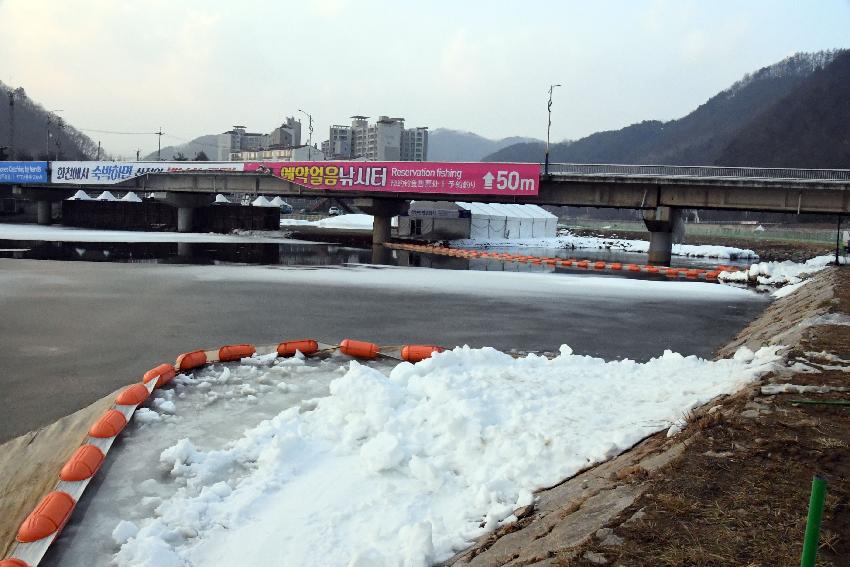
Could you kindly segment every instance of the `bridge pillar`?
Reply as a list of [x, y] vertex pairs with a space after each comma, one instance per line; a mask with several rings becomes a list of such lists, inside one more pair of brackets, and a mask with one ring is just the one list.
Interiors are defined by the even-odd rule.
[[37, 224], [42, 225], [48, 225], [52, 224], [52, 208], [53, 202], [48, 200], [36, 200], [37, 210]]
[[672, 258], [672, 248], [674, 237], [681, 235], [682, 221], [681, 211], [675, 208], [663, 206], [659, 206], [654, 209], [643, 211], [644, 222], [650, 233], [650, 240], [648, 254], [648, 262], [652, 265], [669, 265]]
[[362, 198], [354, 199], [354, 205], [365, 212], [373, 216], [373, 225], [372, 240], [373, 246], [378, 245], [382, 245], [391, 238], [391, 223], [392, 217], [396, 216], [405, 211], [409, 204], [405, 201], [390, 199]]
[[177, 211], [177, 232], [184, 233], [192, 232], [194, 227], [195, 208], [191, 207], [179, 207]]
[[193, 232], [195, 216], [195, 209], [207, 206], [212, 204], [214, 200], [214, 194], [183, 193], [179, 192], [154, 192], [153, 197], [158, 200], [177, 208], [177, 230], [182, 233]]

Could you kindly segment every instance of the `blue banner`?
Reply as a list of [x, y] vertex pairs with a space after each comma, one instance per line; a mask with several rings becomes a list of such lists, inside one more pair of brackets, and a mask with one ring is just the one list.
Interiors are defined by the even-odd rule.
[[0, 161], [0, 183], [12, 184], [25, 183], [44, 183], [48, 182], [47, 163], [43, 161], [17, 162], [12, 161], [8, 162]]

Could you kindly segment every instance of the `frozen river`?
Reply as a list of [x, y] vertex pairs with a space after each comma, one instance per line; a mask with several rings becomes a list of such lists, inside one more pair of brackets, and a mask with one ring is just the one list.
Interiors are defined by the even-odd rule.
[[[266, 344], [309, 336], [330, 343], [349, 337], [390, 345], [409, 343], [482, 346], [529, 351], [556, 351], [561, 344], [569, 344], [576, 352], [611, 359], [627, 357], [644, 361], [669, 349], [682, 353], [709, 356], [763, 309], [769, 299], [749, 291], [709, 283], [634, 280], [588, 275], [462, 271], [368, 266], [296, 268], [239, 265], [199, 266], [21, 260], [0, 258], [0, 333], [5, 348], [0, 353], [5, 394], [0, 402], [0, 441], [5, 441], [82, 408], [181, 352], [239, 342]], [[47, 398], [34, 393], [47, 391], [63, 393]]]

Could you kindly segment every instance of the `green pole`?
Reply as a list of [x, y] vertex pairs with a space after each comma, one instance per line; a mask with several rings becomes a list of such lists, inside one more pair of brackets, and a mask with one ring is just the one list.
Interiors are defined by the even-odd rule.
[[808, 515], [801, 558], [801, 567], [815, 567], [815, 564], [819, 541], [819, 536], [826, 489], [826, 481], [820, 475], [815, 475], [812, 480], [812, 484]]

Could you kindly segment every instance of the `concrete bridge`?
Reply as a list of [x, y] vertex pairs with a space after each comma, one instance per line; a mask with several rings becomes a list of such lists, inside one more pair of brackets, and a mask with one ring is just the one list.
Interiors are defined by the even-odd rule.
[[401, 192], [381, 192], [311, 189], [268, 174], [252, 173], [197, 172], [148, 174], [109, 186], [61, 185], [23, 186], [16, 189], [19, 194], [39, 202], [39, 222], [49, 222], [50, 202], [66, 198], [79, 189], [99, 190], [110, 189], [150, 192], [157, 198], [178, 207], [178, 229], [190, 232], [194, 208], [210, 205], [216, 193], [248, 193], [252, 194], [329, 197], [353, 200], [354, 204], [374, 217], [373, 242], [380, 245], [390, 237], [390, 218], [405, 211], [409, 200], [422, 200], [510, 202], [564, 206], [642, 209], [645, 223], [650, 233], [650, 262], [669, 263], [674, 232], [681, 221], [680, 209], [715, 209], [793, 213], [850, 214], [850, 170], [728, 167], [573, 164], [550, 164], [549, 173], [541, 175], [538, 194], [530, 196], [507, 192], [483, 197], [466, 194]]

